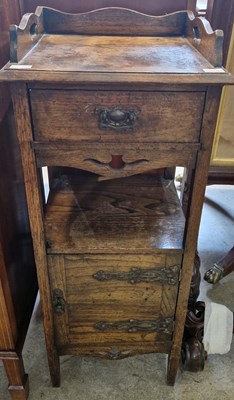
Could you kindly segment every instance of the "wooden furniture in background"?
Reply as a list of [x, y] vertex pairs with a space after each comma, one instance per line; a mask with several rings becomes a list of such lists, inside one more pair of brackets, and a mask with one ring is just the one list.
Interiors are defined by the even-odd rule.
[[225, 67], [226, 65], [230, 48], [230, 43], [233, 29], [234, 15], [234, 4], [233, 0], [208, 0], [207, 5], [206, 17], [210, 22], [214, 30], [215, 29], [222, 29], [224, 32], [223, 55], [223, 63]]
[[28, 379], [25, 373], [22, 357], [22, 350], [27, 331], [28, 326], [33, 309], [37, 293], [37, 280], [26, 204], [21, 162], [19, 152], [19, 147], [16, 137], [12, 113], [8, 112], [0, 126], [0, 147], [1, 151], [0, 164], [0, 270], [0, 358], [3, 362], [7, 375], [9, 383], [9, 389], [12, 399], [17, 400], [25, 400], [28, 395]]
[[[222, 85], [233, 82], [232, 77], [221, 69], [221, 32], [208, 33], [205, 22], [192, 18], [185, 12], [159, 17], [146, 16], [132, 11], [115, 8], [96, 11], [80, 15], [68, 15], [41, 7], [35, 15], [24, 17], [21, 28], [11, 27], [11, 62], [1, 71], [1, 79], [11, 81], [13, 98], [24, 171], [27, 197], [42, 304], [49, 365], [53, 385], [60, 385], [59, 354], [87, 354], [116, 359], [144, 352], [168, 352], [168, 384], [174, 384], [179, 361], [200, 221], [212, 142]], [[188, 212], [184, 220], [173, 183], [147, 175], [133, 176], [155, 168], [171, 167], [181, 165], [192, 171], [188, 200]], [[39, 170], [43, 166], [55, 167], [47, 207], [43, 207]], [[195, 299], [191, 305], [190, 313], [194, 311]], [[203, 351], [197, 340], [196, 346]], [[80, 169], [88, 171], [85, 175]]]
[[229, 252], [216, 263], [213, 266], [213, 267], [206, 272], [204, 278], [207, 281], [212, 284], [214, 284], [220, 281], [221, 279], [234, 271], [234, 246]]
[[[209, 171], [209, 184], [217, 183], [228, 184], [234, 184], [234, 115], [233, 111], [234, 93], [233, 87], [230, 86], [223, 89], [215, 136], [213, 149], [211, 157], [211, 165]], [[208, 0], [208, 5], [207, 16], [213, 28], [223, 29], [224, 33], [224, 38], [223, 55], [224, 65], [233, 75], [234, 71], [234, 0], [226, 0], [225, 2], [221, 0]]]
[[94, 9], [108, 7], [121, 7], [133, 9], [141, 12], [155, 15], [159, 15], [185, 9], [190, 9], [195, 11], [195, 6], [196, 0], [164, 0], [163, 2], [160, 0], [148, 0], [144, 1], [138, 0], [76, 0], [30, 0], [20, 0], [21, 8], [21, 13], [30, 12], [34, 12], [37, 6], [45, 6], [57, 9], [65, 12], [72, 13], [80, 13], [90, 11]]
[[[0, 83], [0, 358], [3, 362], [9, 382], [9, 391], [13, 400], [25, 400], [28, 396], [28, 377], [24, 370], [22, 355], [22, 349], [35, 300], [37, 292], [37, 280], [27, 210], [19, 146], [16, 136], [13, 114], [10, 105], [10, 93], [7, 83]], [[18, 23], [20, 17], [18, 1], [12, 1], [0, 0], [0, 32], [1, 36], [0, 47], [0, 67], [4, 65], [9, 58], [9, 24]]]
[[[218, 119], [217, 124], [213, 150], [211, 158], [211, 165], [209, 175], [209, 183], [223, 183], [234, 184], [234, 114], [233, 110], [234, 98], [234, 91], [232, 85], [223, 89]], [[231, 38], [230, 47], [226, 68], [234, 75], [234, 30]]]
[[[15, 23], [19, 23], [21, 17], [18, 0], [10, 0], [12, 1], [4, 0], [0, 0], [0, 33], [1, 37], [0, 46], [0, 68], [8, 61], [10, 56], [9, 39], [9, 25]], [[8, 89], [8, 83], [0, 83], [0, 122], [2, 121], [9, 107], [10, 101], [10, 92]]]
[[[234, 115], [233, 111], [234, 95], [234, 87], [228, 86], [223, 89], [218, 117], [209, 171], [208, 180], [208, 184], [234, 184]], [[208, 7], [206, 15], [214, 28], [220, 27], [224, 32], [223, 60], [225, 67], [234, 75], [234, 0], [228, 0], [224, 2], [221, 0], [208, 0]], [[222, 259], [217, 261], [206, 273], [204, 278], [210, 283], [215, 283], [232, 271], [234, 267], [233, 247]]]

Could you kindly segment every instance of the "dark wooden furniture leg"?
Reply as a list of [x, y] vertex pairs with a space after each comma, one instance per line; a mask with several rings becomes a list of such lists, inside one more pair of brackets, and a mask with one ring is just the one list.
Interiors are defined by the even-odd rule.
[[[202, 343], [204, 332], [205, 303], [196, 301], [199, 295], [200, 277], [200, 270], [199, 272], [200, 262], [198, 254], [195, 259], [193, 276], [192, 280], [189, 300], [188, 305], [188, 310], [186, 318], [183, 342], [182, 347], [182, 363], [184, 369], [192, 372], [196, 372], [200, 370], [203, 370], [206, 357], [206, 354]], [[222, 259], [209, 270], [205, 273], [205, 279], [210, 283], [216, 283], [223, 277], [234, 271], [234, 246]], [[233, 334], [234, 332], [234, 324], [233, 326]]]
[[204, 369], [204, 367], [206, 356], [204, 348], [202, 341], [204, 332], [204, 324], [205, 302], [196, 302], [200, 292], [200, 283], [201, 279], [200, 272], [200, 257], [196, 254], [194, 263], [194, 267], [192, 279], [191, 283], [190, 294], [188, 304], [188, 309], [186, 317], [183, 341], [181, 354], [183, 369], [192, 372], [196, 372]]
[[[200, 277], [200, 262], [198, 254], [195, 259], [193, 276], [192, 278], [190, 294], [188, 305], [188, 310], [186, 318], [185, 328], [182, 349], [182, 357], [183, 369], [195, 372], [203, 369], [206, 356], [202, 342], [204, 331], [204, 325], [205, 303], [196, 301], [199, 295]], [[216, 283], [225, 276], [234, 271], [234, 246], [219, 262], [214, 264], [212, 268], [207, 271], [204, 278], [210, 283]], [[233, 334], [234, 332], [234, 326], [233, 328]]]
[[9, 384], [8, 389], [10, 393], [12, 400], [26, 400], [28, 397], [29, 391], [28, 376], [25, 372], [22, 357], [20, 353], [19, 357], [16, 353], [12, 356], [16, 358], [14, 358], [10, 359], [10, 358], [3, 360], [3, 364], [7, 375]]
[[220, 281], [221, 279], [229, 274], [234, 271], [234, 246], [227, 254], [216, 263], [214, 263], [212, 267], [205, 273], [204, 279], [209, 283], [214, 284]]

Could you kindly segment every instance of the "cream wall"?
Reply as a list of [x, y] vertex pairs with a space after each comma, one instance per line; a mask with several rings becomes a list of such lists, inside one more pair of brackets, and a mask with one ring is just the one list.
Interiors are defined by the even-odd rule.
[[[220, 106], [218, 119], [213, 149], [211, 159], [211, 166], [234, 167], [234, 86], [229, 86], [223, 89], [222, 97]], [[232, 36], [229, 49], [229, 53], [227, 63], [227, 68], [234, 76], [234, 26], [233, 24]]]

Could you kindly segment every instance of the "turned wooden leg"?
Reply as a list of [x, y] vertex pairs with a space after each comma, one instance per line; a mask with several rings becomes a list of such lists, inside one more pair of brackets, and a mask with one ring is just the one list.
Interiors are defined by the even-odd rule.
[[201, 341], [195, 338], [188, 338], [187, 340], [183, 342], [182, 350], [181, 355], [182, 357], [183, 369], [192, 372], [196, 372], [200, 371], [204, 369], [204, 367], [206, 356], [205, 352], [204, 347]]
[[191, 311], [196, 312], [196, 305], [197, 299], [200, 293], [200, 284], [201, 280], [200, 267], [200, 259], [198, 253], [196, 252], [194, 261], [194, 265], [192, 278], [191, 282], [190, 291], [188, 302], [188, 310]]
[[[181, 349], [181, 357], [183, 369], [195, 372], [204, 369], [205, 354], [204, 347], [202, 343], [204, 324], [204, 313], [205, 305], [201, 302], [197, 302], [197, 298], [199, 294], [200, 284], [200, 260], [198, 254], [196, 253], [194, 261], [194, 266], [192, 279], [188, 304], [188, 310], [186, 316], [183, 339]], [[171, 353], [168, 359], [168, 370], [167, 381], [168, 385], [174, 385], [176, 376], [177, 366], [177, 360], [173, 359], [173, 354]]]
[[214, 284], [221, 280], [223, 277], [229, 274], [234, 271], [234, 246], [227, 254], [216, 263], [214, 263], [213, 267], [208, 270], [205, 274], [204, 279], [209, 283]]
[[192, 279], [189, 299], [188, 304], [188, 313], [187, 311], [183, 340], [181, 354], [183, 369], [188, 371], [195, 372], [203, 370], [206, 356], [204, 348], [202, 341], [204, 332], [204, 324], [205, 302], [196, 302], [199, 295], [200, 281], [200, 260], [198, 254], [196, 254], [195, 258], [193, 275]]
[[[196, 255], [195, 259], [193, 276], [191, 284], [191, 288], [190, 293], [188, 304], [188, 313], [187, 311], [183, 340], [181, 354], [183, 369], [188, 371], [195, 372], [203, 370], [205, 362], [207, 356], [202, 342], [204, 333], [205, 302], [197, 302], [197, 298], [199, 294], [200, 278], [200, 261], [198, 255]], [[234, 255], [234, 248], [232, 248], [228, 255], [228, 266], [225, 270], [226, 274], [230, 273], [231, 264], [230, 260]], [[226, 255], [222, 260], [227, 261]], [[234, 324], [233, 326], [233, 334], [234, 332]]]
[[29, 389], [28, 376], [25, 372], [23, 362], [21, 354], [17, 359], [3, 359], [3, 364], [5, 368], [8, 379], [9, 384], [8, 389], [10, 393], [12, 400], [26, 400], [28, 397], [29, 393]]
[[182, 346], [181, 354], [183, 369], [192, 372], [197, 372], [203, 370], [205, 362], [206, 356], [205, 350], [202, 342], [204, 333], [204, 326], [205, 302], [196, 302], [194, 310], [188, 310], [186, 318], [185, 326], [184, 335]]

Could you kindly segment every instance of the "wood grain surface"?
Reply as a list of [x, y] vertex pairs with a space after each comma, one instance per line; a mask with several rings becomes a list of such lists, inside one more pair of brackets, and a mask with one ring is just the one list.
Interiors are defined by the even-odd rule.
[[21, 151], [22, 162], [24, 177], [29, 217], [33, 242], [35, 262], [36, 262], [38, 282], [41, 295], [40, 295], [43, 312], [46, 344], [48, 352], [47, 352], [51, 375], [52, 382], [54, 386], [58, 386], [60, 381], [60, 368], [59, 359], [55, 343], [53, 322], [49, 281], [48, 275], [46, 250], [44, 238], [43, 211], [44, 206], [42, 196], [40, 190], [41, 188], [39, 171], [36, 167], [35, 156], [30, 145], [31, 139], [31, 123], [29, 107], [26, 86], [23, 84], [18, 84], [13, 87], [12, 94], [14, 109], [16, 119], [17, 133]]
[[[111, 91], [62, 90], [30, 90], [32, 115], [34, 128], [34, 137], [36, 141], [77, 140], [95, 142], [113, 142], [117, 143], [132, 142], [198, 142], [205, 96], [204, 92], [183, 92], [179, 93], [169, 92]], [[121, 131], [109, 128], [101, 129], [100, 124], [100, 113], [105, 110], [114, 110], [135, 111], [136, 117], [132, 130], [125, 129]]]
[[32, 147], [35, 151], [37, 163], [38, 167], [47, 166], [53, 167], [57, 166], [72, 167], [92, 172], [99, 175], [98, 180], [104, 180], [125, 177], [149, 171], [155, 169], [170, 167], [174, 167], [177, 165], [193, 168], [196, 162], [197, 153], [200, 147], [199, 143], [190, 143], [189, 146], [185, 143], [138, 143], [98, 143], [70, 141], [52, 141], [50, 142], [33, 142]]
[[24, 66], [30, 65], [30, 70], [51, 71], [110, 72], [118, 72], [121, 65], [121, 72], [142, 73], [203, 73], [203, 68], [212, 68], [211, 64], [198, 52], [194, 48], [186, 38], [180, 37], [142, 37], [98, 36], [68, 35], [55, 35], [45, 34], [35, 48], [23, 58], [18, 60], [18, 64]]
[[[1, 73], [0, 79], [13, 81], [13, 97], [23, 164], [29, 213], [43, 309], [46, 340], [50, 370], [53, 384], [59, 385], [59, 354], [89, 354], [115, 359], [143, 352], [164, 351], [169, 353], [168, 368], [168, 383], [173, 385], [178, 368], [199, 226], [213, 135], [221, 88], [224, 83], [234, 83], [233, 79], [220, 65], [222, 34], [213, 32], [204, 20], [198, 20], [186, 12], [158, 18], [122, 9], [109, 9], [78, 15], [70, 15], [39, 7], [35, 16], [26, 16], [20, 26], [13, 28], [12, 44], [18, 62], [8, 64]], [[188, 192], [186, 200], [187, 211], [185, 219], [173, 182], [150, 174], [138, 174], [148, 169], [176, 166], [178, 161], [188, 168]], [[52, 169], [48, 204], [44, 207], [41, 194], [41, 183], [38, 167], [49, 165]], [[172, 284], [171, 277], [164, 278], [164, 274], [173, 273], [176, 267], [176, 281]], [[141, 281], [134, 281], [136, 271], [141, 275]]]
[[[65, 312], [57, 314], [54, 310], [56, 333], [59, 347], [65, 346], [70, 343], [79, 345], [100, 344], [105, 343], [142, 342], [166, 341], [170, 340], [173, 327], [173, 323], [169, 321], [167, 329], [157, 327], [151, 331], [150, 327], [141, 331], [138, 327], [150, 320], [151, 323], [167, 319], [173, 321], [176, 302], [181, 256], [168, 256], [164, 254], [155, 256], [139, 255], [127, 255], [118, 253], [109, 255], [53, 256], [48, 257], [51, 284], [51, 290], [59, 288], [63, 293], [65, 301]], [[116, 273], [127, 274], [131, 268], [139, 268], [145, 273], [154, 270], [160, 272], [164, 268], [176, 278], [173, 285], [169, 284], [169, 279], [164, 278], [154, 281], [131, 283], [126, 280], [111, 279], [100, 281], [96, 279], [94, 274], [101, 270], [107, 273]], [[139, 321], [136, 325], [136, 330], [129, 331], [130, 321]], [[104, 329], [97, 328], [104, 320], [104, 325], [110, 323], [109, 328]]]
[[81, 0], [77, 1], [71, 0], [67, 0], [65, 3], [64, 0], [20, 0], [22, 4], [22, 12], [34, 12], [37, 6], [45, 6], [55, 8], [62, 11], [70, 13], [81, 13], [104, 7], [125, 7], [130, 9], [134, 9], [138, 11], [143, 13], [155, 15], [159, 15], [172, 12], [179, 10], [185, 10], [190, 3], [194, 3], [194, 0], [190, 1], [184, 0], [177, 0], [176, 2], [173, 0], [164, 0], [163, 4], [160, 0], [147, 0], [147, 2], [142, 2], [142, 0]]
[[97, 176], [91, 174], [90, 181], [85, 174], [83, 178], [73, 179], [66, 175], [51, 192], [48, 202], [45, 221], [46, 239], [48, 243], [48, 253], [70, 254], [79, 253], [113, 253], [115, 248], [117, 252], [134, 253], [175, 250], [182, 252], [184, 218], [174, 186], [173, 182], [150, 176], [140, 175], [128, 178], [101, 182], [97, 182]]
[[222, 32], [213, 32], [208, 22], [194, 17], [191, 12], [181, 12], [159, 17], [145, 15], [138, 12], [120, 8], [108, 8], [75, 15], [63, 13], [50, 9], [38, 7], [36, 14], [29, 14], [22, 19], [19, 27], [13, 26], [11, 30], [12, 63], [6, 66], [1, 74], [1, 80], [16, 80], [62, 82], [122, 82], [143, 82], [147, 81], [161, 83], [233, 83], [233, 79], [225, 71], [216, 69], [221, 63]]

